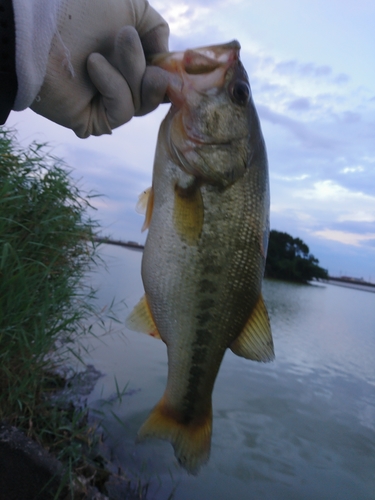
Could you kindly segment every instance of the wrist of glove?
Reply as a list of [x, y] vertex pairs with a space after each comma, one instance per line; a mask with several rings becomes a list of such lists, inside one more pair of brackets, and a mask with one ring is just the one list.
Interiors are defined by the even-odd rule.
[[146, 114], [154, 109], [163, 101], [168, 81], [167, 73], [159, 68], [146, 66], [146, 58], [156, 53], [167, 51], [169, 30], [165, 20], [144, 0], [64, 0], [59, 13], [58, 28], [52, 42], [45, 79], [39, 93], [31, 107], [35, 111], [53, 121], [71, 129], [80, 137], [104, 134], [130, 120], [133, 116]]

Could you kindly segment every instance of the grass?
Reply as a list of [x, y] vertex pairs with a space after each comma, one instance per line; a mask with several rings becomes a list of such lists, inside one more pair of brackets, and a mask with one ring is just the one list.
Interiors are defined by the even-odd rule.
[[[63, 467], [59, 490], [54, 493], [53, 499], [87, 499], [87, 492], [93, 485], [102, 493], [106, 492], [105, 483], [111, 473], [100, 451], [100, 422], [93, 425], [87, 408], [82, 404], [72, 403], [64, 394], [67, 386], [77, 373], [70, 378], [63, 375], [74, 357], [83, 362], [80, 356], [89, 336], [101, 326], [104, 335], [108, 330], [108, 320], [117, 322], [112, 303], [104, 312], [96, 306], [96, 293], [85, 281], [88, 272], [102, 263], [98, 251], [97, 235], [98, 225], [89, 215], [92, 196], [83, 196], [73, 181], [69, 170], [63, 162], [50, 154], [45, 145], [34, 143], [23, 149], [17, 143], [15, 133], [0, 126], [0, 421], [13, 425], [40, 444], [60, 461]], [[122, 470], [116, 477], [125, 485], [124, 499], [146, 499], [149, 483], [141, 480], [131, 481]], [[121, 402], [128, 387], [121, 388], [115, 378], [116, 402]], [[117, 418], [108, 402], [107, 410]]]
[[104, 322], [101, 312], [97, 310], [94, 290], [85, 285], [84, 275], [100, 262], [94, 237], [98, 226], [88, 215], [91, 197], [82, 195], [72, 180], [69, 170], [62, 161], [51, 156], [44, 145], [33, 143], [26, 149], [18, 146], [14, 132], [0, 127], [0, 420], [16, 426], [51, 452], [65, 465], [66, 484], [71, 488], [78, 474], [90, 467], [105, 476], [100, 457], [95, 456], [98, 437], [88, 423], [86, 408], [78, 408], [66, 402], [52, 402], [51, 397], [65, 385], [65, 379], [57, 374], [73, 355], [80, 358], [79, 339], [91, 332], [92, 322]]

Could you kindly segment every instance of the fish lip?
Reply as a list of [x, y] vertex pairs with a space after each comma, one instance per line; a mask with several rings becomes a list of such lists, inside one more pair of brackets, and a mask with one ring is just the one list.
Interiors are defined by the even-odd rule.
[[[235, 52], [239, 53], [241, 46], [238, 40], [234, 39], [230, 41], [222, 44], [217, 44], [199, 47], [190, 50], [215, 59], [220, 60], [221, 54], [218, 53], [224, 53], [230, 50], [237, 51]], [[168, 59], [175, 58], [179, 56], [182, 60], [183, 55], [186, 51], [184, 49], [180, 51], [165, 52], [157, 53], [152, 55], [147, 58], [147, 64], [161, 67], [164, 62]], [[214, 57], [207, 54], [209, 53], [214, 53]]]
[[187, 132], [186, 136], [190, 142], [191, 142], [199, 146], [231, 146], [233, 143], [241, 140], [247, 138], [247, 133], [242, 136], [236, 137], [232, 139], [220, 141], [208, 140], [202, 139], [198, 136], [193, 134], [188, 134]]

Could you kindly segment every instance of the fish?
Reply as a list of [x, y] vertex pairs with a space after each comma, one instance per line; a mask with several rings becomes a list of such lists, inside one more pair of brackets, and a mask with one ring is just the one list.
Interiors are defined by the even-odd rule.
[[253, 101], [248, 77], [240, 58], [240, 43], [235, 40], [228, 43], [156, 55], [151, 63], [169, 72], [168, 97], [172, 105], [160, 126], [153, 169], [152, 186], [139, 197], [138, 208], [146, 213], [143, 230], [148, 229], [141, 270], [145, 294], [127, 319], [128, 329], [146, 333], [165, 342], [168, 356], [168, 374], [165, 392], [138, 432], [138, 442], [149, 437], [171, 441], [178, 463], [190, 474], [197, 474], [210, 457], [213, 413], [212, 408], [212, 394], [216, 377], [226, 350], [230, 349], [239, 356], [255, 361], [268, 362], [274, 359], [274, 348], [269, 318], [261, 290], [266, 258], [269, 232], [269, 208], [270, 202], [267, 155], [259, 119]]

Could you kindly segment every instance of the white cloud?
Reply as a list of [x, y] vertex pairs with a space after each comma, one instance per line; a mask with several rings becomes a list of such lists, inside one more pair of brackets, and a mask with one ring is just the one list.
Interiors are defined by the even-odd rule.
[[341, 173], [347, 174], [348, 173], [362, 172], [365, 170], [363, 166], [358, 165], [358, 166], [349, 167], [345, 167], [345, 168], [341, 170]]
[[161, 13], [168, 23], [172, 34], [179, 36], [184, 36], [189, 33], [197, 27], [200, 23], [196, 22], [201, 20], [210, 12], [210, 8], [200, 5], [192, 5], [187, 2], [153, 2], [153, 6]]
[[313, 232], [314, 235], [324, 239], [330, 240], [349, 245], [357, 246], [358, 247], [362, 246], [362, 243], [368, 241], [375, 240], [375, 233], [371, 234], [360, 234], [341, 231], [328, 229]]
[[288, 182], [296, 182], [305, 180], [309, 178], [311, 176], [307, 174], [304, 174], [296, 176], [283, 176], [275, 174], [275, 175], [272, 176], [273, 179], [275, 179]]
[[368, 211], [359, 210], [357, 211], [346, 212], [337, 218], [337, 221], [342, 222], [348, 221], [359, 222], [368, 222], [370, 223], [375, 222], [375, 208], [372, 212]]
[[321, 212], [325, 212], [325, 220], [329, 218], [332, 222], [366, 222], [370, 223], [375, 222], [375, 197], [371, 196], [359, 191], [353, 191], [342, 186], [331, 180], [322, 180], [314, 183], [311, 189], [296, 190], [293, 194], [294, 198], [298, 199], [303, 198], [305, 209], [311, 210], [315, 213]]
[[371, 157], [366, 156], [362, 157], [363, 161], [365, 161], [369, 163], [375, 163], [375, 157]]
[[312, 188], [294, 192], [294, 197], [303, 198], [308, 200], [325, 201], [330, 201], [328, 202], [338, 201], [345, 204], [356, 203], [362, 203], [369, 204], [369, 206], [375, 207], [375, 197], [367, 195], [359, 191], [352, 191], [338, 184], [331, 180], [324, 180], [314, 183]]

